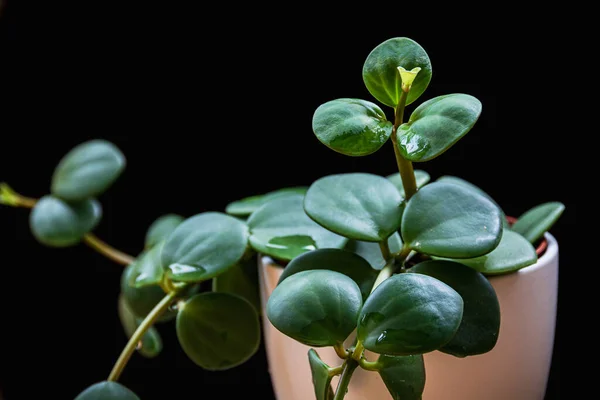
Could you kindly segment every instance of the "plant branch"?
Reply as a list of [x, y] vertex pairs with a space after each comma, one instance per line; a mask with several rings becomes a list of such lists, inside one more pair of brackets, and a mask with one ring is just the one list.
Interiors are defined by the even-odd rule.
[[114, 366], [108, 378], [108, 381], [117, 381], [130, 358], [136, 349], [141, 339], [147, 331], [167, 309], [183, 288], [183, 286], [177, 290], [171, 292], [164, 297], [145, 318], [130, 338]]
[[416, 193], [417, 189], [416, 179], [414, 173], [412, 162], [404, 158], [400, 152], [397, 141], [397, 128], [403, 123], [404, 113], [408, 92], [402, 90], [398, 105], [395, 109], [395, 123], [394, 123], [391, 136], [395, 155], [399, 171], [402, 181], [405, 193], [406, 200], [410, 199], [410, 197]]
[[392, 255], [389, 247], [388, 240], [389, 239], [385, 239], [384, 241], [379, 242], [380, 249], [383, 257], [386, 262], [392, 258]]
[[343, 400], [348, 390], [348, 386], [350, 382], [352, 375], [354, 371], [359, 365], [357, 361], [351, 358], [349, 358], [344, 362], [340, 380], [339, 380], [335, 395], [333, 400]]
[[[88, 233], [84, 235], [83, 240], [86, 244], [111, 260], [123, 265], [127, 266], [135, 261], [135, 257], [127, 254], [112, 247], [100, 239], [92, 233]], [[0, 183], [0, 204], [16, 207], [33, 208], [39, 199], [23, 196], [16, 192], [6, 183]]]
[[367, 358], [362, 357], [358, 362], [359, 362], [360, 367], [366, 370], [371, 371], [379, 371], [380, 369], [380, 364], [377, 362], [371, 362], [366, 359]]
[[88, 233], [84, 235], [83, 240], [86, 244], [101, 254], [113, 261], [120, 264], [127, 266], [131, 264], [135, 261], [135, 257], [131, 256], [112, 247], [100, 239], [92, 233]]
[[339, 343], [333, 346], [336, 353], [340, 358], [345, 359], [349, 357], [350, 355], [350, 353], [343, 347], [343, 343]]

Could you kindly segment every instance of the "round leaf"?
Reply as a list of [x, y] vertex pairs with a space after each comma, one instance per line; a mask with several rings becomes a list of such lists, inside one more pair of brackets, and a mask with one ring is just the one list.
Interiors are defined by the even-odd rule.
[[332, 376], [329, 373], [329, 366], [321, 360], [315, 349], [309, 349], [308, 354], [312, 377], [312, 380], [315, 392], [316, 400], [333, 400], [334, 394], [331, 385]]
[[341, 248], [347, 243], [347, 239], [325, 229], [308, 217], [303, 207], [303, 195], [297, 194], [271, 200], [262, 206], [252, 214], [248, 220], [248, 224], [251, 233], [250, 244], [256, 251], [283, 260], [290, 260], [303, 253], [320, 248]]
[[393, 399], [410, 400], [421, 400], [425, 385], [426, 379], [426, 372], [423, 357], [422, 355], [400, 356], [396, 356], [380, 355], [377, 362], [379, 368], [378, 372], [391, 395]]
[[215, 292], [220, 292], [234, 294], [244, 298], [253, 305], [259, 314], [262, 308], [260, 303], [258, 274], [257, 261], [256, 257], [252, 257], [247, 260], [242, 261], [213, 279], [212, 290]]
[[138, 288], [146, 286], [153, 286], [158, 285], [162, 282], [164, 274], [164, 270], [161, 263], [161, 252], [164, 241], [147, 250], [145, 250], [136, 260], [131, 266], [131, 272], [129, 275], [128, 285]]
[[317, 347], [332, 346], [343, 342], [355, 328], [357, 319], [362, 303], [362, 297], [359, 287], [351, 278], [338, 272], [326, 270], [311, 270], [297, 273], [289, 277], [276, 286], [267, 303], [266, 313], [268, 318], [274, 327], [286, 335], [304, 344]]
[[538, 258], [534, 248], [530, 242], [518, 233], [508, 230], [504, 230], [500, 244], [491, 252], [483, 256], [467, 259], [456, 259], [454, 260], [486, 275], [494, 275], [507, 273], [516, 271], [527, 266], [534, 264]]
[[561, 216], [565, 208], [564, 204], [557, 202], [549, 202], [537, 206], [531, 209], [519, 217], [517, 221], [513, 225], [511, 229], [525, 237], [529, 242], [534, 243], [540, 239], [554, 224]]
[[391, 277], [382, 282], [367, 299], [360, 314], [357, 332], [357, 336], [366, 349], [380, 354], [395, 355], [411, 355], [427, 353], [438, 349], [446, 344], [455, 334], [461, 322], [463, 311], [463, 301], [460, 295], [452, 288], [439, 280], [425, 275], [402, 273]]
[[373, 242], [379, 242], [385, 240], [399, 229], [402, 215], [402, 198], [396, 188], [389, 180], [376, 175], [364, 173], [347, 173], [328, 176], [317, 180], [310, 187], [305, 197], [304, 206], [306, 213], [314, 220], [329, 230], [352, 239]]
[[61, 159], [52, 176], [51, 193], [67, 201], [79, 201], [100, 195], [114, 183], [126, 166], [126, 159], [120, 150], [113, 144], [104, 140], [91, 140], [76, 146]]
[[102, 216], [102, 208], [100, 203], [94, 199], [89, 199], [74, 203], [68, 203], [60, 199], [50, 195], [46, 195], [39, 200], [31, 211], [29, 221], [30, 228], [35, 238], [41, 243], [47, 246], [58, 247], [65, 247], [74, 245], [80, 242], [84, 235], [95, 228]]
[[[416, 180], [417, 188], [420, 188], [426, 184], [430, 181], [430, 175], [426, 172], [422, 170], [414, 170], [415, 180]], [[390, 180], [399, 191], [402, 197], [405, 198], [406, 196], [401, 177], [399, 173], [388, 175], [386, 179]]]
[[504, 228], [508, 227], [508, 223], [505, 214], [499, 204], [487, 193], [477, 186], [463, 179], [458, 177], [445, 175], [441, 177], [436, 180], [438, 182], [451, 183], [459, 185], [471, 190], [487, 198], [495, 204], [498, 208], [500, 212], [503, 225]]
[[409, 70], [419, 66], [421, 69], [414, 81], [408, 94], [406, 104], [410, 104], [420, 97], [429, 84], [432, 74], [432, 67], [426, 51], [417, 43], [413, 40], [405, 37], [399, 37], [386, 40], [371, 51], [364, 64], [362, 73], [364, 83], [371, 94], [379, 101], [384, 104], [395, 108], [400, 98], [402, 81], [398, 70], [399, 66]]
[[269, 201], [279, 197], [284, 197], [289, 195], [300, 194], [304, 195], [308, 189], [308, 187], [291, 187], [289, 188], [284, 188], [261, 195], [251, 196], [228, 204], [225, 211], [229, 214], [241, 217], [245, 217], [250, 215], [264, 204]]
[[[137, 317], [130, 308], [124, 296], [121, 294], [118, 300], [118, 310], [119, 318], [124, 329], [126, 336], [130, 339], [143, 320]], [[161, 338], [155, 327], [151, 327], [143, 336], [138, 350], [140, 354], [147, 358], [154, 358], [161, 352], [163, 347]]]
[[258, 350], [261, 336], [259, 319], [255, 309], [249, 302], [242, 298], [231, 294], [209, 292], [196, 295], [189, 299], [181, 309], [177, 317], [176, 326], [177, 335], [182, 348], [194, 363], [207, 370], [223, 370], [232, 368], [245, 362]]
[[354, 253], [340, 249], [319, 249], [301, 255], [293, 259], [284, 269], [279, 279], [279, 283], [296, 273], [309, 270], [328, 270], [342, 273], [354, 280], [361, 290], [362, 298], [366, 299], [369, 295], [377, 277], [377, 273], [364, 258]]
[[141, 400], [134, 392], [117, 382], [111, 381], [104, 381], [94, 384], [87, 388], [76, 397], [75, 400]]
[[390, 138], [392, 131], [392, 123], [387, 120], [385, 114], [376, 104], [364, 100], [343, 98], [325, 103], [318, 107], [313, 116], [312, 127], [317, 138], [329, 148], [339, 153], [350, 156], [365, 156], [376, 152]]
[[502, 234], [502, 227], [500, 211], [493, 202], [469, 189], [454, 184], [439, 182], [435, 182], [423, 187], [410, 199], [406, 205], [402, 220], [402, 236], [404, 240], [412, 249], [429, 255], [453, 258], [467, 258], [480, 256], [493, 250], [499, 244]]
[[[146, 317], [149, 312], [164, 298], [165, 293], [161, 287], [157, 285], [149, 286], [145, 286], [137, 288], [129, 284], [133, 281], [132, 275], [135, 262], [134, 263], [126, 267], [123, 272], [121, 278], [121, 292], [129, 308], [137, 317], [142, 319]], [[177, 312], [174, 310], [167, 310], [158, 320], [162, 322], [170, 320], [174, 318]]]
[[411, 268], [410, 272], [424, 274], [435, 278], [447, 284], [460, 294], [464, 302], [463, 317], [459, 328], [452, 340], [438, 350], [459, 357], [463, 357], [487, 353], [495, 347], [498, 337], [500, 326], [500, 306], [494, 289], [488, 280], [480, 273], [464, 265], [448, 261], [437, 261], [433, 260], [420, 263]]
[[[357, 254], [363, 258], [376, 270], [381, 270], [386, 265], [386, 261], [383, 257], [380, 247], [378, 243], [350, 240], [345, 248], [347, 250]], [[392, 253], [396, 253], [400, 251], [402, 247], [402, 241], [399, 234], [397, 232], [388, 238], [388, 245]]]
[[412, 114], [408, 122], [401, 125], [397, 130], [396, 137], [399, 149], [404, 158], [414, 162], [421, 162], [428, 161], [442, 154], [470, 131], [477, 121], [482, 111], [482, 106], [479, 100], [472, 96], [464, 94], [452, 94], [433, 98], [421, 104]]
[[163, 267], [167, 269], [167, 274], [172, 280], [186, 282], [198, 282], [212, 278], [224, 272], [241, 260], [247, 247], [248, 239], [248, 228], [245, 223], [231, 216], [216, 212], [206, 212], [188, 218], [173, 231], [167, 239], [161, 254]]
[[145, 248], [149, 249], [166, 239], [175, 229], [178, 226], [184, 221], [184, 217], [176, 214], [166, 214], [156, 219], [150, 226], [147, 231], [145, 239]]

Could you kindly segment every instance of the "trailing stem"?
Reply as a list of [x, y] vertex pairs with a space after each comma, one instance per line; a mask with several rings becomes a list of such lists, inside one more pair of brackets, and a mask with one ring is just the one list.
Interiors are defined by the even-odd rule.
[[348, 358], [344, 363], [341, 375], [336, 391], [335, 395], [333, 400], [343, 400], [348, 390], [348, 386], [350, 382], [353, 373], [358, 366], [358, 362], [352, 358]]
[[398, 127], [403, 123], [404, 111], [407, 99], [408, 91], [402, 90], [398, 105], [395, 109], [395, 123], [394, 123], [391, 136], [395, 155], [399, 171], [402, 181], [405, 193], [406, 200], [410, 199], [417, 191], [417, 186], [413, 168], [412, 162], [404, 158], [400, 152], [398, 145], [396, 136]]

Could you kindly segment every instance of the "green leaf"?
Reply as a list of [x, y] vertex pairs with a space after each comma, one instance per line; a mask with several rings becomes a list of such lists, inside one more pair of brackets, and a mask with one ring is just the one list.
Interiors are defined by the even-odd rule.
[[310, 270], [296, 273], [278, 284], [268, 299], [266, 311], [268, 318], [274, 327], [286, 335], [306, 345], [317, 347], [332, 346], [343, 342], [356, 327], [356, 322], [362, 303], [362, 297], [359, 287], [351, 278], [338, 272], [327, 270]]
[[244, 298], [255, 307], [256, 311], [261, 315], [261, 305], [259, 291], [258, 264], [257, 257], [252, 257], [247, 260], [241, 261], [233, 267], [213, 279], [212, 290], [215, 292], [220, 292], [234, 294]]
[[313, 116], [312, 123], [313, 131], [318, 139], [329, 148], [339, 153], [350, 156], [365, 156], [373, 153], [380, 149], [390, 137], [392, 132], [392, 123], [386, 119], [384, 112], [375, 104], [367, 101], [356, 99], [342, 98], [325, 103], [318, 107]]
[[453, 258], [467, 258], [481, 256], [491, 251], [499, 244], [502, 234], [502, 227], [500, 211], [493, 202], [469, 189], [451, 183], [435, 182], [422, 187], [406, 204], [402, 220], [402, 236], [404, 240], [412, 249], [429, 255]]
[[[121, 276], [121, 284], [120, 286], [121, 292], [129, 308], [137, 317], [142, 319], [146, 317], [149, 312], [164, 298], [165, 293], [161, 287], [156, 285], [150, 286], [134, 287], [129, 283], [134, 281], [132, 276], [136, 262], [125, 268]], [[167, 310], [159, 319], [160, 322], [168, 321], [174, 318], [177, 313], [175, 310]]]
[[340, 249], [319, 249], [301, 255], [293, 259], [284, 269], [279, 280], [279, 284], [286, 279], [295, 274], [303, 271], [312, 270], [327, 270], [339, 272], [354, 280], [361, 290], [363, 300], [368, 297], [378, 274], [365, 259], [358, 255], [349, 251]]
[[425, 275], [402, 273], [388, 278], [378, 286], [364, 304], [358, 321], [357, 336], [366, 349], [381, 354], [406, 356], [427, 353], [438, 349], [450, 341], [459, 327], [463, 313], [463, 299], [454, 289], [437, 279]]
[[126, 165], [126, 159], [120, 150], [113, 144], [105, 140], [92, 140], [77, 145], [62, 158], [53, 173], [50, 193], [67, 201], [79, 201], [98, 196], [108, 189], [122, 173]]
[[[430, 181], [430, 175], [426, 172], [422, 170], [414, 170], [415, 179], [417, 184], [417, 188], [420, 188], [426, 184]], [[386, 179], [390, 180], [399, 191], [402, 197], [405, 198], [406, 196], [401, 177], [399, 173], [388, 175]]]
[[380, 366], [378, 372], [394, 400], [421, 400], [425, 385], [426, 379], [426, 374], [423, 355], [399, 356], [380, 355], [377, 362]]
[[388, 180], [380, 176], [364, 173], [346, 173], [323, 177], [314, 182], [310, 187], [305, 197], [304, 206], [306, 213], [315, 221], [329, 230], [351, 239], [373, 242], [379, 242], [385, 240], [399, 229], [402, 215], [402, 198], [394, 185]]
[[464, 265], [455, 262], [434, 260], [420, 263], [411, 268], [410, 272], [428, 275], [445, 283], [454, 289], [462, 298], [464, 303], [463, 318], [456, 335], [445, 345], [438, 350], [459, 357], [463, 357], [487, 353], [495, 347], [498, 337], [500, 326], [500, 306], [494, 289], [484, 275]]
[[481, 102], [475, 97], [464, 94], [452, 94], [433, 98], [421, 104], [412, 114], [408, 122], [403, 124], [398, 128], [396, 138], [400, 152], [407, 159], [414, 162], [422, 162], [431, 160], [445, 152], [467, 133], [468, 133], [478, 120], [482, 110]]
[[205, 212], [188, 218], [173, 231], [167, 239], [161, 254], [163, 267], [167, 269], [167, 274], [173, 281], [190, 282], [198, 282], [212, 278], [226, 271], [240, 261], [246, 250], [248, 241], [248, 228], [245, 223], [231, 216], [217, 212]]
[[176, 214], [166, 214], [156, 219], [150, 226], [147, 231], [145, 239], [145, 249], [149, 249], [163, 241], [184, 221], [184, 217]]
[[140, 400], [140, 398], [132, 391], [119, 383], [112, 381], [103, 381], [88, 387], [75, 398], [75, 400]]
[[[127, 337], [131, 338], [134, 333], [141, 323], [142, 323], [143, 319], [137, 317], [130, 308], [122, 293], [121, 295], [120, 293], [118, 301], [118, 315], [124, 330]], [[163, 346], [161, 338], [155, 327], [151, 327], [143, 336], [141, 342], [141, 346], [137, 349], [141, 355], [147, 358], [155, 358], [162, 350]]]
[[303, 253], [320, 248], [341, 248], [347, 243], [347, 239], [325, 229], [308, 217], [303, 208], [303, 195], [297, 194], [271, 200], [262, 206], [252, 214], [248, 220], [248, 224], [251, 233], [250, 244], [256, 251], [282, 260], [290, 260]]
[[68, 247], [79, 243], [85, 234], [94, 229], [99, 222], [102, 216], [102, 208], [100, 203], [94, 199], [88, 199], [80, 202], [72, 203], [68, 203], [58, 198], [51, 195], [46, 195], [39, 200], [31, 211], [29, 221], [30, 228], [33, 235], [39, 242], [47, 246], [56, 247]]
[[329, 366], [321, 360], [315, 349], [309, 349], [308, 354], [312, 376], [312, 380], [315, 392], [316, 400], [333, 400], [334, 394], [331, 385], [332, 376], [329, 373]]
[[236, 201], [229, 203], [226, 208], [226, 213], [241, 217], [245, 217], [250, 215], [264, 204], [273, 199], [290, 195], [300, 194], [304, 195], [308, 189], [308, 187], [301, 186], [299, 187], [293, 187], [276, 190], [265, 194], [252, 196]]
[[515, 223], [513, 224], [511, 229], [525, 237], [529, 242], [534, 243], [538, 241], [555, 223], [561, 216], [565, 208], [564, 204], [557, 202], [549, 202], [537, 206], [529, 210], [519, 217]]
[[207, 292], [195, 295], [186, 302], [179, 312], [176, 323], [177, 336], [184, 351], [192, 361], [204, 369], [213, 371], [229, 369], [242, 364], [255, 354], [259, 347], [261, 335], [259, 319], [255, 309], [249, 302], [238, 296], [226, 293]]
[[164, 241], [147, 250], [145, 250], [136, 260], [131, 266], [132, 270], [129, 277], [128, 285], [136, 288], [140, 288], [146, 286], [153, 286], [158, 285], [162, 282], [164, 274], [164, 270], [161, 263], [161, 251], [164, 244]]
[[[347, 250], [357, 254], [369, 262], [372, 268], [376, 270], [380, 270], [385, 266], [386, 262], [382, 255], [380, 247], [378, 243], [353, 240], [350, 240], [345, 248]], [[396, 232], [388, 238], [388, 245], [392, 253], [396, 253], [400, 251], [402, 247], [402, 241], [399, 234]]]
[[446, 175], [441, 177], [436, 180], [438, 182], [451, 183], [459, 185], [469, 189], [477, 193], [482, 195], [487, 198], [495, 204], [498, 208], [500, 212], [503, 225], [503, 228], [509, 228], [509, 224], [505, 214], [500, 205], [487, 193], [477, 186], [461, 178], [453, 176]]
[[413, 40], [405, 37], [397, 37], [385, 41], [373, 49], [366, 59], [362, 73], [364, 83], [369, 91], [377, 100], [386, 105], [395, 108], [399, 101], [401, 92], [401, 78], [398, 70], [400, 66], [410, 71], [417, 66], [421, 68], [412, 85], [407, 98], [406, 105], [410, 104], [420, 97], [429, 84], [432, 76], [432, 67], [426, 51], [417, 43]]
[[491, 252], [485, 255], [478, 257], [466, 259], [456, 259], [454, 260], [486, 275], [495, 275], [513, 272], [533, 264], [537, 261], [538, 258], [534, 248], [530, 242], [518, 233], [508, 230], [504, 230], [499, 245]]

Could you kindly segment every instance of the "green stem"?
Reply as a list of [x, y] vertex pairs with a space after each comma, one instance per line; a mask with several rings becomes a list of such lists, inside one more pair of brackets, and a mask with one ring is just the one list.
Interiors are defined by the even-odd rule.
[[92, 233], [88, 233], [83, 236], [83, 241], [92, 248], [111, 260], [122, 265], [127, 266], [131, 264], [135, 261], [135, 258], [112, 247], [100, 239]]
[[359, 361], [361, 358], [364, 351], [364, 346], [360, 340], [358, 340], [354, 350], [352, 353], [352, 358], [357, 361]]
[[328, 371], [328, 376], [332, 377], [341, 374], [343, 371], [343, 365], [338, 366], [333, 368], [329, 368]]
[[392, 257], [387, 238], [383, 241], [379, 242], [380, 249], [383, 257], [386, 261], [390, 260]]
[[37, 202], [37, 199], [26, 197], [21, 195], [16, 192], [6, 183], [2, 182], [0, 185], [0, 204], [16, 207], [33, 208]]
[[333, 400], [340, 400], [344, 399], [345, 395], [346, 395], [351, 378], [354, 371], [359, 365], [357, 361], [349, 357], [344, 363], [343, 368], [339, 382], [336, 391], [335, 395]]
[[395, 110], [395, 123], [394, 123], [391, 136], [395, 155], [399, 171], [402, 181], [405, 193], [406, 200], [410, 199], [417, 191], [417, 186], [413, 168], [412, 162], [404, 158], [400, 152], [397, 141], [396, 133], [399, 126], [403, 123], [404, 113], [408, 92], [402, 91], [398, 104]]
[[114, 366], [108, 378], [108, 381], [117, 381], [126, 365], [135, 351], [140, 341], [146, 332], [169, 307], [170, 305], [180, 292], [180, 290], [176, 290], [166, 295], [145, 318], [130, 338], [128, 342]]
[[392, 276], [393, 273], [395, 268], [395, 260], [393, 259], [389, 261], [379, 273], [373, 286], [370, 293], [374, 293], [372, 292], [385, 280]]
[[359, 360], [359, 363], [360, 367], [366, 370], [371, 371], [379, 371], [380, 369], [380, 364], [377, 362], [371, 362], [366, 359], [364, 357]]
[[336, 353], [340, 358], [345, 359], [350, 355], [348, 351], [344, 348], [343, 343], [339, 343], [333, 346]]

